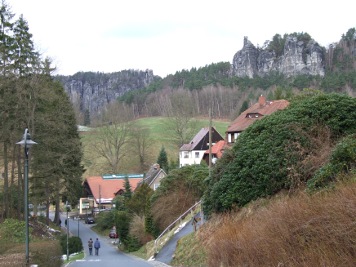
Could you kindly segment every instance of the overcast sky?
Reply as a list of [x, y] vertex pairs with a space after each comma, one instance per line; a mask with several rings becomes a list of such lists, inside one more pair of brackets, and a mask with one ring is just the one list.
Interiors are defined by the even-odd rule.
[[322, 46], [327, 46], [331, 43], [339, 41], [343, 33], [356, 26], [356, 0], [340, 0], [331, 2], [307, 0], [257, 0], [253, 1], [221, 0], [100, 0], [5, 0], [17, 17], [22, 13], [27, 22], [37, 48], [45, 56], [49, 56], [57, 67], [57, 74], [72, 75], [79, 71], [114, 72], [129, 69], [141, 70], [152, 69], [155, 75], [165, 77], [183, 69], [189, 70], [193, 67], [199, 68], [212, 63], [231, 62], [235, 53], [242, 49], [244, 35], [254, 44], [262, 46], [266, 40], [271, 40], [276, 33], [282, 34], [297, 32], [306, 32]]

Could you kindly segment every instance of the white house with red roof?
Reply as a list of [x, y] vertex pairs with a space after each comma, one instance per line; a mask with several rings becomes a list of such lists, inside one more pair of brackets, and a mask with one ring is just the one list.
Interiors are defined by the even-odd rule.
[[[179, 163], [181, 167], [188, 165], [200, 164], [205, 152], [209, 147], [209, 126], [201, 129], [195, 137], [187, 144], [183, 144], [180, 149], [179, 156]], [[212, 140], [212, 146], [219, 141], [224, 139], [213, 126], [211, 130]]]

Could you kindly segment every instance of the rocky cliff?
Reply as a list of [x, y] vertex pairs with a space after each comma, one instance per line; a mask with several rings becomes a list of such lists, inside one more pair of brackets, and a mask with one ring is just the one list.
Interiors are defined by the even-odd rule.
[[83, 112], [88, 109], [91, 114], [96, 114], [101, 112], [99, 111], [109, 103], [115, 100], [126, 92], [133, 90], [141, 89], [149, 85], [155, 78], [152, 70], [141, 71], [135, 70], [125, 70], [120, 72], [110, 73], [79, 72], [71, 76], [58, 76], [55, 78], [62, 83], [71, 101], [78, 111]]
[[245, 36], [244, 41], [243, 48], [234, 55], [232, 63], [232, 75], [240, 77], [244, 77], [246, 76], [252, 78], [257, 75], [260, 76], [265, 76], [271, 72], [276, 71], [288, 76], [292, 76], [304, 74], [311, 75], [317, 75], [324, 76], [325, 72], [323, 48], [313, 40], [308, 41], [307, 43], [303, 41], [298, 41], [296, 37], [291, 36], [286, 38], [284, 46], [283, 52], [279, 57], [274, 50], [257, 48]]

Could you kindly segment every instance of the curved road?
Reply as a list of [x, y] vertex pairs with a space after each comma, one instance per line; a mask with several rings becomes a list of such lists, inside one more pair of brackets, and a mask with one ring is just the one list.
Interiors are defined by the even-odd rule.
[[180, 231], [173, 236], [172, 237], [164, 246], [158, 253], [154, 259], [158, 261], [169, 265], [173, 258], [172, 258], [175, 252], [177, 244], [177, 241], [184, 236], [194, 231], [194, 227], [192, 224], [192, 220], [190, 220], [184, 225]]
[[[83, 266], [88, 267], [92, 266], [109, 267], [113, 266], [138, 267], [165, 267], [170, 266], [158, 261], [147, 261], [140, 258], [129, 255], [119, 251], [116, 244], [114, 244], [114, 240], [107, 237], [100, 236], [91, 229], [92, 225], [88, 225], [81, 221], [69, 219], [69, 230], [72, 235], [77, 236], [79, 235], [82, 241], [84, 249], [85, 255], [84, 259], [72, 262], [67, 265], [69, 267], [81, 267]], [[91, 238], [95, 241], [96, 238], [98, 238], [101, 244], [101, 248], [99, 250], [99, 255], [97, 256], [94, 255], [94, 247], [93, 250], [93, 255], [89, 255], [88, 247], [86, 242]], [[62, 213], [61, 216], [62, 223], [62, 227], [65, 227], [64, 224], [66, 216], [66, 213]]]

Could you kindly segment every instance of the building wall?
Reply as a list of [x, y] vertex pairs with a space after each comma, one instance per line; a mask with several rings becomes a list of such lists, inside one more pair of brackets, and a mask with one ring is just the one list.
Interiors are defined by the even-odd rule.
[[188, 165], [200, 164], [206, 150], [195, 150], [191, 151], [181, 151], [179, 156], [180, 166], [181, 167]]

